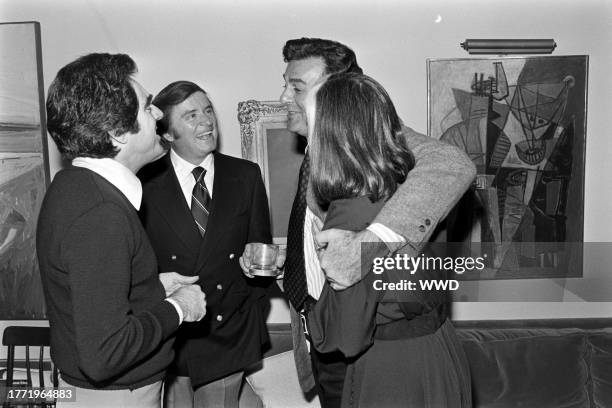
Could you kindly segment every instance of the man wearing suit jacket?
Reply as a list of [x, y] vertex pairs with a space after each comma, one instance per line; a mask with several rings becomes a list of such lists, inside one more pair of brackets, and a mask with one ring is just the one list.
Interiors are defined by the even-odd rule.
[[177, 81], [164, 88], [154, 99], [154, 104], [164, 112], [164, 118], [158, 122], [158, 132], [172, 147], [167, 155], [141, 172], [144, 185], [142, 219], [158, 259], [160, 272], [177, 272], [183, 275], [197, 275], [207, 299], [207, 317], [201, 322], [179, 329], [175, 345], [177, 356], [169, 372], [175, 376], [166, 380], [166, 407], [236, 407], [245, 368], [262, 359], [262, 348], [269, 342], [264, 318], [269, 308], [269, 300], [261, 281], [243, 276], [238, 260], [248, 242], [271, 242], [268, 203], [259, 168], [255, 163], [217, 153], [218, 129], [214, 109], [205, 91], [190, 81]]
[[[417, 133], [404, 126], [402, 131], [415, 158], [415, 167], [409, 172], [405, 181], [387, 202], [367, 229], [359, 232], [330, 229], [315, 235], [312, 226], [324, 215], [318, 206], [307, 181], [307, 171], [302, 172], [298, 189], [289, 221], [287, 253], [283, 286], [290, 303], [295, 360], [301, 387], [305, 394], [315, 388], [323, 408], [340, 407], [346, 367], [346, 362], [340, 353], [322, 355], [306, 344], [303, 323], [310, 307], [317, 300], [325, 278], [335, 290], [347, 288], [362, 278], [361, 259], [361, 242], [371, 243], [372, 256], [382, 256], [400, 249], [412, 256], [418, 255], [430, 237], [438, 223], [443, 220], [471, 183], [475, 174], [474, 166], [467, 156], [455, 147]], [[311, 89], [330, 75], [342, 72], [362, 73], [354, 52], [346, 45], [330, 40], [314, 38], [302, 38], [287, 41], [282, 53], [287, 66], [284, 75], [285, 87], [280, 99], [288, 107], [288, 129], [305, 137], [308, 131], [303, 102]]]

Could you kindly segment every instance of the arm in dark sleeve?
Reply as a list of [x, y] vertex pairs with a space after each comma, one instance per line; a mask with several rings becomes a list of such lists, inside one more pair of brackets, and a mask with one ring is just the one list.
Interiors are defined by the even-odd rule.
[[150, 309], [136, 313], [131, 309], [129, 299], [133, 276], [131, 266], [136, 247], [127, 218], [118, 207], [112, 204], [101, 204], [79, 218], [72, 226], [62, 244], [62, 261], [69, 277], [78, 360], [80, 368], [88, 377], [97, 382], [103, 381], [117, 375], [147, 357], [152, 352], [179, 326], [178, 314], [172, 305], [164, 300], [164, 294], [160, 292], [159, 299]]
[[270, 218], [268, 201], [264, 183], [262, 179], [261, 174], [257, 165], [253, 164], [251, 168], [253, 172], [253, 186], [252, 191], [248, 238], [247, 242], [255, 242], [272, 243], [272, 238], [270, 224]]

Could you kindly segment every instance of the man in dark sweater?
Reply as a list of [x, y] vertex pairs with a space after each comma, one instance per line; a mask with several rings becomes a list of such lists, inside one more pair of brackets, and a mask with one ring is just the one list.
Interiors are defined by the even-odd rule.
[[45, 197], [40, 214], [37, 235], [37, 249], [51, 332], [51, 357], [60, 370], [61, 385], [75, 387], [76, 402], [64, 402], [69, 407], [117, 406], [132, 407], [160, 407], [161, 381], [173, 357], [171, 335], [182, 322], [198, 321], [204, 317], [206, 304], [204, 296], [194, 277], [184, 277], [174, 273], [158, 276], [156, 257], [137, 214], [142, 195], [142, 188], [135, 172], [164, 153], [154, 129], [162, 114], [151, 102], [152, 98], [132, 76], [136, 71], [136, 65], [128, 55], [91, 54], [80, 58], [61, 69], [49, 89], [47, 103], [48, 129], [64, 159], [72, 160], [72, 166], [59, 172], [55, 177]]

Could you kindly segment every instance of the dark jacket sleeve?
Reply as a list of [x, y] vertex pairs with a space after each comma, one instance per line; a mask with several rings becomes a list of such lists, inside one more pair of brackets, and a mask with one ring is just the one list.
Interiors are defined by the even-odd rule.
[[272, 238], [270, 224], [270, 218], [268, 201], [266, 192], [259, 168], [256, 164], [252, 164], [251, 171], [253, 182], [250, 213], [248, 238], [248, 242], [255, 242], [272, 243]]

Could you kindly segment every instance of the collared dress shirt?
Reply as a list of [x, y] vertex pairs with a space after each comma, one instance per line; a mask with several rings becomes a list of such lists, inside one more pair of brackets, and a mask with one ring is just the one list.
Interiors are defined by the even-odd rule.
[[201, 167], [207, 172], [204, 176], [204, 182], [212, 200], [213, 194], [214, 168], [214, 154], [208, 154], [204, 160], [197, 165], [195, 165], [183, 159], [172, 149], [170, 153], [170, 157], [173, 167], [186, 201], [189, 208], [191, 208], [192, 191], [195, 185], [195, 179], [192, 172], [195, 167]]

